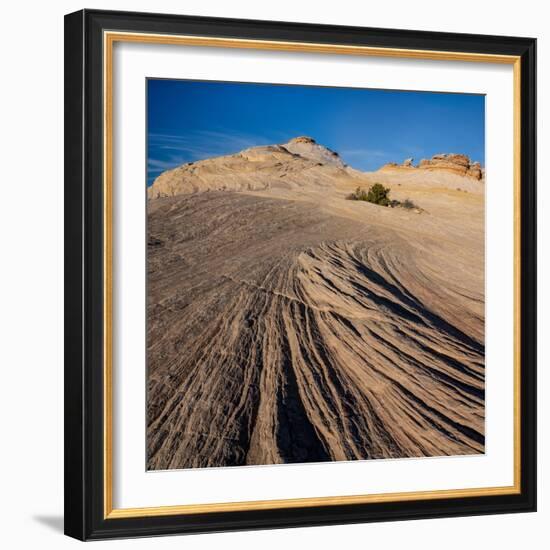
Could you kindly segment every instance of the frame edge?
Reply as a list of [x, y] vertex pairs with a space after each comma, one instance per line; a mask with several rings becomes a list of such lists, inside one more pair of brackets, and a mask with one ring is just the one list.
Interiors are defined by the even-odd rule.
[[86, 493], [84, 487], [85, 463], [84, 386], [83, 291], [84, 270], [83, 259], [83, 172], [85, 159], [83, 154], [85, 91], [83, 83], [84, 72], [84, 10], [65, 15], [64, 22], [64, 200], [65, 239], [64, 268], [65, 283], [64, 302], [65, 327], [64, 358], [64, 520], [64, 531], [66, 535], [84, 541], [86, 528], [85, 514], [86, 508]]
[[[260, 514], [251, 514], [245, 517], [230, 514], [207, 521], [197, 516], [186, 526], [183, 522], [178, 525], [178, 516], [158, 517], [159, 521], [103, 520], [97, 512], [95, 473], [99, 466], [93, 464], [95, 439], [90, 433], [91, 427], [86, 420], [86, 411], [93, 412], [97, 394], [90, 377], [93, 361], [88, 348], [94, 344], [91, 328], [86, 325], [86, 318], [93, 320], [87, 300], [94, 297], [88, 276], [93, 277], [86, 235], [92, 230], [94, 213], [89, 198], [94, 177], [88, 183], [89, 169], [87, 155], [95, 132], [85, 124], [89, 116], [90, 125], [96, 125], [90, 105], [95, 99], [87, 96], [86, 74], [90, 74], [86, 43], [93, 58], [94, 40], [87, 40], [89, 25], [103, 26], [98, 20], [107, 15], [119, 19], [122, 26], [126, 17], [139, 15], [153, 18], [170, 17], [151, 13], [141, 14], [92, 10], [83, 10], [65, 16], [65, 279], [65, 534], [81, 540], [191, 533], [278, 528], [442, 517], [536, 511], [536, 404], [533, 393], [536, 382], [536, 350], [525, 350], [536, 343], [536, 290], [532, 285], [536, 284], [535, 188], [536, 168], [535, 101], [536, 39], [508, 39], [517, 48], [522, 48], [522, 115], [521, 134], [522, 152], [521, 165], [522, 187], [521, 221], [522, 281], [521, 351], [523, 376], [521, 382], [522, 404], [522, 492], [506, 504], [473, 503], [462, 508], [434, 507], [420, 502], [416, 513], [388, 512], [366, 518], [366, 513], [342, 506], [338, 513], [321, 515], [315, 510], [307, 510], [293, 518], [284, 516], [288, 508], [268, 519]], [[275, 22], [275, 26], [286, 27], [307, 25]], [[222, 21], [214, 18], [192, 18], [216, 22]], [[354, 27], [343, 27], [341, 32], [358, 30]], [[467, 39], [469, 35], [463, 34], [455, 38]], [[311, 29], [324, 26], [310, 25]]]

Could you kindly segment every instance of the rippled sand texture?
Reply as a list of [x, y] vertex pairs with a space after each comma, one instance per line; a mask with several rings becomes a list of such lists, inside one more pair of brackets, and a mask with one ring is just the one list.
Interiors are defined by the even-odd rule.
[[[431, 174], [429, 180], [408, 185], [406, 175], [356, 175], [335, 177], [333, 187], [194, 192], [148, 200], [148, 321], [147, 344], [148, 371], [147, 428], [149, 469], [159, 469], [472, 454], [484, 452], [484, 213], [483, 183], [469, 192], [456, 190], [457, 184]], [[378, 180], [391, 187], [394, 199], [412, 198], [424, 210], [421, 214], [345, 200], [345, 195], [357, 185], [357, 177], [365, 185]]]

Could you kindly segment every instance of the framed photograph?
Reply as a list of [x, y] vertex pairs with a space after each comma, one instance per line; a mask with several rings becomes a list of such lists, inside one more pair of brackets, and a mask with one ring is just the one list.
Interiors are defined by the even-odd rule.
[[66, 284], [65, 307], [65, 530], [81, 540], [533, 511], [536, 507], [536, 456], [535, 39], [86, 10], [65, 16], [65, 172]]

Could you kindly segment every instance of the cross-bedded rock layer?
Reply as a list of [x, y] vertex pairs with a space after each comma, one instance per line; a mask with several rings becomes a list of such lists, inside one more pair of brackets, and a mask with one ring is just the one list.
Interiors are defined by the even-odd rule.
[[284, 198], [265, 192], [259, 194], [212, 191], [151, 200], [148, 205], [148, 468], [157, 469], [468, 454], [484, 452], [484, 302], [479, 265], [469, 273], [460, 273], [475, 256], [476, 235], [462, 234], [447, 220], [447, 234], [433, 234], [434, 213], [417, 216], [372, 205], [333, 199], [344, 211], [332, 210], [323, 201]]

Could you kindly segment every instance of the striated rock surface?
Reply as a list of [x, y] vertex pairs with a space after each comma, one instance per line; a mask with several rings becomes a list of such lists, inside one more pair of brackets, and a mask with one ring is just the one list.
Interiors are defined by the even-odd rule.
[[433, 156], [432, 159], [423, 159], [419, 162], [418, 167], [419, 169], [432, 170], [444, 170], [456, 173], [460, 175], [467, 175], [470, 165], [470, 160], [467, 156], [459, 154], [439, 154]]
[[[172, 195], [148, 201], [147, 323], [147, 466], [153, 470], [163, 469], [476, 454], [484, 452], [484, 194], [460, 192], [445, 181], [468, 181], [480, 187], [469, 177], [408, 167], [402, 175], [390, 171], [362, 175], [361, 186], [383, 180], [397, 200], [410, 198], [427, 212], [421, 215], [345, 199], [358, 181], [307, 137], [286, 145], [250, 149], [239, 154], [203, 162], [204, 173], [192, 181], [212, 183], [224, 169], [236, 192], [229, 193], [206, 186], [205, 192], [190, 192], [181, 178]], [[256, 162], [273, 169], [278, 161], [286, 167], [278, 185], [261, 173]], [[323, 176], [310, 176], [313, 169], [321, 169]], [[308, 147], [299, 154], [294, 147]]]
[[474, 162], [469, 165], [467, 170], [466, 175], [479, 180], [484, 178], [484, 173], [479, 162]]
[[185, 164], [172, 170], [162, 173], [148, 190], [148, 198], [157, 198], [210, 190], [252, 191], [273, 188], [286, 188], [310, 186], [324, 186], [331, 185], [335, 177], [353, 177], [353, 171], [349, 170], [336, 152], [316, 143], [311, 137], [297, 137], [284, 144], [255, 147], [230, 155]]
[[471, 161], [468, 156], [461, 154], [439, 154], [435, 155], [430, 159], [422, 159], [415, 168], [412, 158], [406, 159], [403, 164], [389, 163], [381, 167], [379, 171], [384, 172], [414, 169], [419, 170], [434, 171], [450, 173], [479, 180], [483, 179], [484, 175], [480, 163]]
[[334, 166], [343, 169], [347, 166], [342, 160], [338, 153], [322, 145], [317, 144], [313, 138], [302, 136], [293, 139], [281, 146], [290, 152], [299, 155], [303, 158], [325, 165]]

